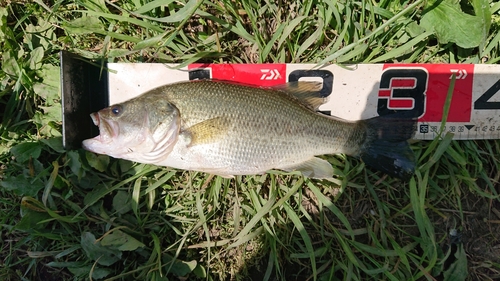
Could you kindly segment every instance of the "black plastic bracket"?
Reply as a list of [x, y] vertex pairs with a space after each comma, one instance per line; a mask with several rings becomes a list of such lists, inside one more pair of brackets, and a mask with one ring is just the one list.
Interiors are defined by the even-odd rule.
[[102, 66], [93, 63], [80, 56], [71, 53], [67, 51], [60, 51], [61, 82], [63, 138], [63, 147], [68, 150], [80, 148], [83, 140], [97, 136], [99, 133], [98, 127], [93, 124], [90, 114], [108, 106], [109, 104], [108, 81], [108, 74], [106, 65]]

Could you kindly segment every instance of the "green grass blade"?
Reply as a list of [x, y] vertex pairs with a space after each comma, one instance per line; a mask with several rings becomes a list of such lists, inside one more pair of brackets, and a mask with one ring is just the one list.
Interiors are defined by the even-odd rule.
[[322, 204], [328, 208], [337, 218], [341, 221], [348, 231], [350, 236], [354, 239], [354, 236], [353, 231], [349, 222], [345, 216], [336, 205], [321, 193], [321, 192], [312, 182], [308, 181], [307, 185]]
[[374, 59], [370, 60], [371, 63], [384, 62], [388, 61], [392, 58], [396, 58], [401, 56], [410, 52], [413, 52], [416, 45], [424, 40], [433, 34], [433, 32], [427, 31], [409, 41], [401, 46], [393, 49]]
[[293, 222], [294, 226], [298, 231], [303, 241], [308, 252], [311, 263], [311, 267], [313, 272], [313, 280], [317, 280], [317, 275], [316, 260], [313, 246], [312, 245], [311, 239], [303, 225], [300, 219], [294, 211], [288, 204], [289, 203], [284, 203], [283, 206], [288, 216], [291, 220]]
[[143, 14], [157, 8], [164, 6], [169, 6], [170, 4], [174, 2], [174, 0], [156, 0], [154, 1], [153, 1], [146, 3], [138, 8], [134, 13]]
[[375, 36], [378, 32], [382, 32], [381, 31], [404, 15], [408, 13], [413, 12], [416, 7], [420, 5], [425, 1], [422, 0], [417, 0], [390, 19], [380, 26], [369, 35], [362, 38], [358, 40], [354, 43], [352, 43], [344, 47], [340, 50], [333, 54], [325, 58], [318, 63], [318, 65], [322, 65], [334, 60], [350, 51], [367, 40]]

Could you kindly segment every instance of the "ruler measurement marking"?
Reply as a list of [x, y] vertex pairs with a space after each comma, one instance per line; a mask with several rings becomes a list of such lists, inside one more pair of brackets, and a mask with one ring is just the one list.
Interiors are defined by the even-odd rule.
[[[352, 66], [329, 65], [316, 70], [312, 64], [193, 64], [182, 70], [176, 70], [164, 67], [160, 64], [109, 64], [109, 69], [114, 69], [112, 65], [119, 65], [119, 73], [110, 73], [110, 101], [117, 103], [122, 98], [142, 94], [147, 88], [134, 88], [135, 80], [142, 76], [136, 73], [144, 73], [154, 66], [157, 81], [147, 81], [151, 85], [161, 85], [189, 79], [208, 78], [229, 80], [263, 86], [270, 86], [306, 78], [316, 78], [323, 83], [322, 96], [327, 97], [327, 102], [319, 109], [345, 119], [352, 120], [367, 119], [375, 116], [391, 114], [398, 111], [409, 111], [419, 119], [415, 139], [428, 139], [436, 137], [440, 127], [446, 95], [452, 75], [456, 75], [456, 82], [446, 125], [442, 133], [453, 133], [456, 139], [480, 139], [500, 137], [500, 65], [440, 64], [363, 64]], [[196, 73], [185, 70], [203, 70]], [[126, 65], [133, 65], [129, 70]], [[125, 95], [124, 91], [132, 92]], [[128, 76], [121, 73], [128, 72]]]

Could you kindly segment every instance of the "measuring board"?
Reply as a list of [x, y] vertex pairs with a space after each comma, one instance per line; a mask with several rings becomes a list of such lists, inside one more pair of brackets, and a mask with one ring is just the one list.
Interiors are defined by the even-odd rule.
[[192, 64], [185, 68], [177, 70], [172, 69], [175, 65], [131, 63], [109, 63], [108, 68], [116, 73], [109, 73], [109, 103], [114, 104], [127, 100], [158, 86], [179, 81], [209, 78], [234, 81], [261, 86], [270, 86], [282, 84], [291, 81], [313, 80], [323, 82], [322, 94], [328, 101], [320, 107], [319, 111], [349, 120], [356, 120], [391, 114], [395, 111], [412, 111], [419, 117], [415, 139], [429, 140], [435, 138], [440, 128], [446, 98], [453, 73], [456, 77], [452, 99], [444, 132], [452, 132], [455, 139], [493, 139], [500, 138], [500, 65], [448, 64], [362, 64], [345, 66], [331, 65], [318, 69], [312, 64]]
[[201, 79], [213, 79], [226, 80], [261, 86], [272, 86], [292, 81], [313, 80], [322, 82], [321, 94], [328, 100], [319, 108], [321, 112], [348, 120], [360, 120], [382, 115], [392, 114], [396, 111], [411, 111], [418, 119], [417, 130], [414, 139], [431, 140], [438, 136], [447, 94], [454, 73], [456, 81], [447, 119], [443, 133], [449, 132], [454, 134], [454, 139], [464, 140], [471, 139], [500, 139], [500, 65], [448, 64], [380, 64], [330, 65], [318, 68], [316, 64], [193, 64], [180, 69], [174, 69], [179, 65], [152, 63], [107, 63], [108, 72], [97, 66], [83, 63], [80, 57], [66, 52], [61, 52], [61, 59], [63, 118], [63, 145], [68, 148], [79, 147], [82, 140], [97, 135], [99, 131], [88, 117], [91, 112], [97, 111], [107, 106], [128, 100], [158, 86], [181, 81]]

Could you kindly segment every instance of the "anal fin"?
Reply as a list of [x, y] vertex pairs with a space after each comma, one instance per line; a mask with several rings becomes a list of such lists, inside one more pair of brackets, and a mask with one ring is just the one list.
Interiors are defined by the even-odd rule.
[[321, 159], [317, 157], [312, 158], [300, 163], [288, 166], [280, 167], [276, 168], [279, 169], [290, 172], [291, 171], [300, 171], [304, 176], [312, 178], [323, 179], [328, 178], [332, 178], [333, 174], [333, 167], [328, 161]]

